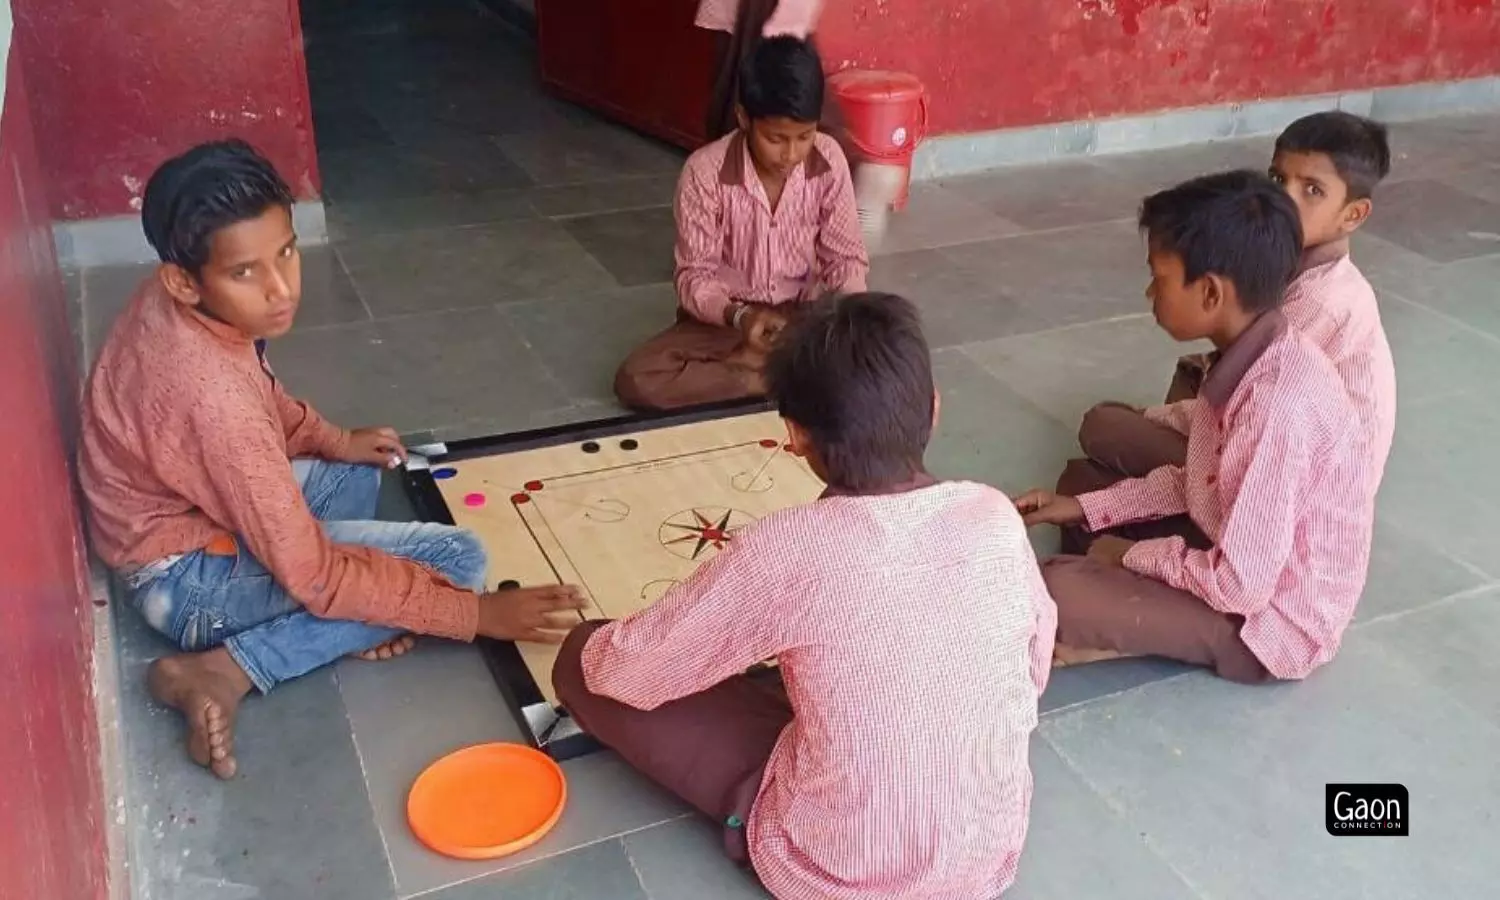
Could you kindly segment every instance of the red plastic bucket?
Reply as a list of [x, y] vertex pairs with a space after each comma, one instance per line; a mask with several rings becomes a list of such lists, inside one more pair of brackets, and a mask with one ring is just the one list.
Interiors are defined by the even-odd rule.
[[906, 204], [913, 154], [927, 134], [928, 116], [926, 91], [921, 81], [910, 74], [888, 71], [844, 70], [829, 77], [828, 84], [840, 108], [845, 141], [849, 145], [856, 162], [868, 162], [899, 166], [904, 170], [902, 189], [894, 207], [903, 208]]

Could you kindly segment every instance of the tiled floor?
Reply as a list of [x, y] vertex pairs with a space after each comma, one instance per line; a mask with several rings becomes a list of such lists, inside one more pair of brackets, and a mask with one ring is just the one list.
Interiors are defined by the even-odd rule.
[[[1448, 119], [1394, 129], [1399, 163], [1355, 252], [1378, 287], [1401, 378], [1402, 418], [1383, 494], [1370, 587], [1338, 661], [1303, 684], [1249, 690], [1163, 664], [1106, 665], [1058, 673], [1034, 745], [1035, 811], [1016, 898], [1404, 898], [1493, 896], [1500, 869], [1493, 851], [1500, 743], [1500, 480], [1492, 476], [1500, 423], [1488, 386], [1500, 378], [1500, 118]], [[271, 351], [283, 380], [343, 423], [390, 423], [412, 436], [470, 436], [611, 414], [611, 370], [627, 349], [671, 317], [669, 196], [681, 155], [545, 97], [535, 85], [530, 42], [455, 2], [306, 0], [311, 78], [334, 244], [306, 253], [306, 303], [297, 331]], [[166, 646], [128, 613], [119, 619], [134, 866], [140, 896], [161, 900], [468, 898], [729, 898], [762, 896], [753, 882], [721, 861], [711, 830], [605, 753], [568, 763], [571, 804], [557, 831], [533, 850], [497, 865], [451, 862], [422, 851], [404, 825], [404, 792], [421, 766], [458, 745], [519, 737], [475, 652], [431, 640], [395, 664], [342, 663], [247, 704], [240, 725], [241, 779], [219, 785], [183, 760], [175, 718], [145, 702], [141, 671]], [[1071, 449], [1078, 416], [1094, 399], [1155, 400], [1178, 352], [1144, 313], [1142, 252], [1129, 217], [1147, 190], [1215, 167], [1264, 164], [1268, 143], [1254, 141], [1021, 170], [917, 188], [874, 271], [874, 285], [907, 293], [922, 305], [937, 353], [945, 416], [929, 460], [941, 475], [986, 480], [1012, 491], [1047, 482]], [[1409, 786], [1415, 826], [1406, 840], [1334, 840], [1321, 827], [1324, 782], [1397, 781]], [[83, 341], [95, 348], [139, 270], [90, 270], [81, 277]]]

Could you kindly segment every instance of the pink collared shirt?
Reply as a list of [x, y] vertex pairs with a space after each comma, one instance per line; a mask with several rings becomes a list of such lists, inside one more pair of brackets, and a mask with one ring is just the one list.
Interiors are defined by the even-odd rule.
[[[1393, 358], [1383, 327], [1374, 290], [1347, 254], [1334, 260], [1302, 271], [1286, 291], [1282, 312], [1289, 324], [1312, 341], [1333, 362], [1365, 431], [1371, 458], [1371, 491], [1378, 489], [1392, 445], [1396, 421], [1397, 387]], [[1187, 434], [1192, 418], [1190, 410], [1197, 401], [1189, 400], [1176, 404], [1148, 409], [1145, 416]]]
[[1195, 595], [1217, 611], [1245, 617], [1241, 638], [1273, 676], [1283, 679], [1301, 679], [1334, 657], [1365, 585], [1375, 515], [1374, 496], [1368, 489], [1372, 461], [1356, 412], [1330, 360], [1310, 341], [1273, 312], [1262, 317], [1211, 370], [1197, 401], [1189, 405], [1188, 451], [1184, 467], [1164, 466], [1149, 474], [1079, 498], [1091, 531], [1186, 513], [1215, 544], [1211, 551], [1194, 550], [1179, 537], [1139, 542], [1124, 556], [1125, 567]]
[[699, 321], [722, 326], [730, 301], [776, 304], [814, 299], [824, 291], [855, 292], [866, 290], [869, 261], [859, 224], [848, 164], [836, 140], [819, 133], [812, 154], [788, 178], [776, 210], [772, 211], [765, 191], [751, 161], [744, 134], [737, 131], [692, 153], [680, 178], [675, 203], [676, 230], [675, 281], [681, 307]]
[[[765, 37], [789, 36], [804, 39], [815, 31], [823, 0], [780, 0], [761, 33]], [[705, 29], [733, 33], [739, 9], [739, 0], [701, 0], [695, 20], [695, 26]]]
[[1057, 614], [1019, 517], [1008, 498], [993, 488], [971, 483], [942, 483], [897, 494], [829, 497], [767, 517], [734, 536], [729, 546], [651, 607], [597, 630], [585, 647], [581, 660], [589, 690], [644, 710], [705, 690], [766, 658], [777, 657], [794, 714], [771, 755], [747, 828], [752, 863], [767, 890], [782, 900], [865, 900], [920, 897], [926, 900], [969, 900], [996, 896], [1013, 881], [1026, 835], [1032, 786], [1027, 747], [1051, 664]]

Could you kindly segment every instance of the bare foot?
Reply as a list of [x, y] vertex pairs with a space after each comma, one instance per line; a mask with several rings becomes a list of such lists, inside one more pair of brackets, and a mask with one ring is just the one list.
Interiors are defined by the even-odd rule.
[[1059, 668], [1114, 659], [1129, 658], [1134, 655], [1111, 650], [1099, 650], [1073, 647], [1059, 643], [1054, 646], [1053, 661], [1053, 668]]
[[377, 646], [355, 654], [350, 655], [356, 658], [367, 661], [385, 661], [403, 655], [415, 645], [415, 637], [411, 635], [401, 635]]
[[188, 727], [187, 748], [190, 758], [222, 779], [233, 778], [238, 765], [233, 754], [233, 727], [239, 703], [252, 687], [250, 679], [223, 647], [205, 652], [184, 654], [157, 660], [148, 668], [148, 685], [151, 694], [157, 701], [182, 712]]

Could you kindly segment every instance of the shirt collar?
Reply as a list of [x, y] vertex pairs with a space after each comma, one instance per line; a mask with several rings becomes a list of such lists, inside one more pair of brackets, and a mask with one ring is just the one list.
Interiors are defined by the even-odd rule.
[[182, 316], [187, 322], [202, 328], [212, 336], [232, 345], [251, 345], [255, 342], [250, 336], [234, 326], [206, 315], [198, 307], [190, 307], [175, 300], [157, 278], [153, 277], [150, 289], [155, 297], [155, 302], [166, 305], [169, 314]]
[[1249, 371], [1265, 352], [1286, 331], [1287, 325], [1282, 314], [1278, 309], [1260, 315], [1227, 349], [1215, 354], [1199, 393], [1215, 410], [1222, 410]]
[[930, 487], [939, 482], [935, 477], [923, 471], [918, 473], [909, 480], [874, 491], [858, 492], [832, 486], [828, 486], [819, 498], [876, 496], [895, 495]]
[[[742, 129], [731, 136], [719, 174], [720, 183], [726, 186], [744, 185], [751, 167], [748, 145]], [[815, 143], [803, 165], [805, 177], [811, 179], [826, 175], [832, 171], [831, 165]]]

